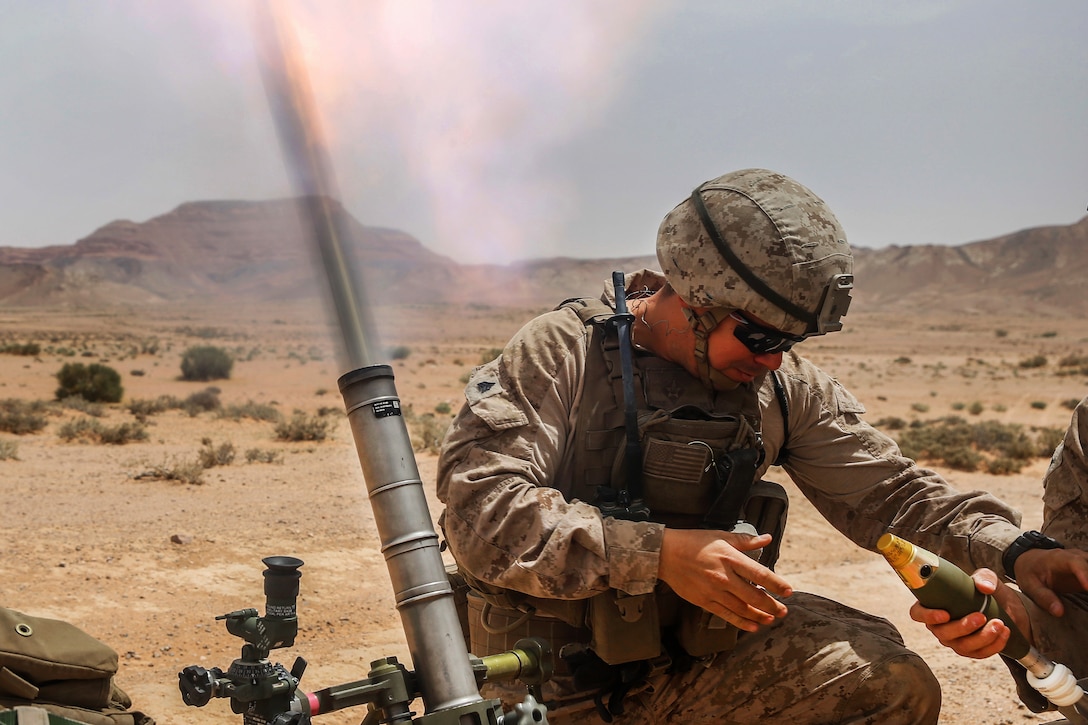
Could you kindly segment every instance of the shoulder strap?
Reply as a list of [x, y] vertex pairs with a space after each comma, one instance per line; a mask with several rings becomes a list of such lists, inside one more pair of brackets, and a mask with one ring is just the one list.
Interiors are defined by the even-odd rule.
[[787, 449], [789, 438], [789, 405], [786, 397], [785, 390], [777, 371], [771, 371], [773, 389], [780, 409], [783, 423], [783, 441], [778, 453], [777, 457], [773, 464], [780, 466], [785, 462], [789, 454]]
[[615, 311], [599, 299], [589, 298], [568, 298], [554, 309], [568, 308], [574, 311], [585, 325], [604, 323], [615, 314]]

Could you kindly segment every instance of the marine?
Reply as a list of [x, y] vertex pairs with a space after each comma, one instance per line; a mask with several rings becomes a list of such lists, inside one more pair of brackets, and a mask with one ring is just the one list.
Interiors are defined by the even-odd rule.
[[[562, 663], [544, 693], [551, 722], [684, 723], [936, 723], [941, 703], [940, 684], [888, 621], [795, 588], [772, 569], [786, 514], [771, 503], [781, 494], [761, 479], [771, 464], [779, 464], [826, 519], [859, 546], [873, 551], [880, 536], [890, 531], [967, 568], [1000, 568], [1003, 553], [1020, 534], [1020, 514], [987, 493], [963, 493], [901, 454], [895, 442], [863, 421], [864, 407], [840, 383], [794, 350], [807, 338], [842, 330], [853, 283], [853, 257], [843, 229], [826, 204], [808, 188], [779, 172], [746, 168], [703, 183], [664, 217], [657, 234], [659, 271], [631, 273], [620, 290], [632, 318], [628, 340], [607, 329], [608, 311], [617, 308], [615, 289], [607, 284], [599, 300], [563, 305], [526, 323], [493, 361], [475, 370], [466, 387], [466, 401], [446, 436], [439, 462], [438, 495], [446, 506], [440, 522], [451, 552], [473, 590], [472, 644], [499, 648], [518, 633], [549, 633]], [[634, 353], [641, 471], [625, 464], [616, 356], [609, 349], [629, 342]], [[736, 484], [747, 488], [738, 526], [726, 528], [705, 516], [713, 500]], [[633, 474], [644, 477], [647, 512], [611, 505]], [[751, 466], [734, 465], [748, 449], [759, 451]], [[518, 695], [489, 684], [490, 694], [514, 701]], [[691, 450], [699, 466], [683, 462]]]

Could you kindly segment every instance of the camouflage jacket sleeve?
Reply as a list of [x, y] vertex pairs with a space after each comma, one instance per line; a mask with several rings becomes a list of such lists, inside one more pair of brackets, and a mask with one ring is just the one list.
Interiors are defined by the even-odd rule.
[[1061, 443], [1055, 451], [1044, 479], [1044, 493], [1043, 532], [1056, 538], [1068, 547], [1088, 550], [1088, 467], [1088, 396], [1075, 407], [1071, 422]]
[[[789, 410], [787, 454], [783, 467], [799, 488], [828, 521], [857, 544], [872, 551], [881, 533], [891, 532], [935, 552], [967, 570], [986, 567], [1001, 573], [1001, 554], [1019, 534], [1020, 514], [986, 492], [958, 492], [936, 473], [903, 456], [894, 441], [862, 420], [863, 406], [842, 385], [796, 353], [787, 353], [778, 374], [785, 389]], [[783, 445], [782, 414], [769, 377], [760, 390], [768, 461], [774, 461]]]
[[441, 526], [458, 565], [483, 582], [541, 598], [580, 599], [613, 587], [634, 595], [651, 591], [656, 581], [663, 525], [603, 519], [597, 509], [588, 503], [568, 499], [569, 483], [564, 461], [576, 421], [587, 349], [587, 329], [571, 310], [557, 310], [531, 321], [509, 342], [499, 358], [475, 370], [466, 387], [466, 402], [448, 432], [439, 461], [437, 496], [446, 504]]

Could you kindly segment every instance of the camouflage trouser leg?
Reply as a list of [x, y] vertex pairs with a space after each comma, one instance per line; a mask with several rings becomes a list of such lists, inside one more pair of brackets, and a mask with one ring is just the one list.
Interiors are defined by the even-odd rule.
[[[615, 718], [616, 725], [633, 725], [637, 723], [701, 723], [719, 725], [787, 722], [796, 725], [844, 723], [875, 725], [936, 724], [940, 707], [940, 686], [922, 659], [905, 648], [899, 634], [889, 622], [812, 594], [798, 593], [786, 601], [790, 613], [770, 628], [741, 636], [734, 651], [717, 656], [708, 665], [696, 664], [686, 672], [652, 677], [649, 687], [625, 699], [625, 715]], [[548, 718], [552, 725], [602, 723], [591, 703], [584, 710], [549, 710]]]

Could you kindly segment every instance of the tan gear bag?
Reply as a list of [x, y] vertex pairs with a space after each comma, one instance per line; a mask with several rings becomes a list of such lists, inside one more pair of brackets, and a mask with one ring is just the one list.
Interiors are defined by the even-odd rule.
[[90, 725], [154, 725], [154, 720], [142, 713], [130, 710], [132, 700], [112, 680], [118, 669], [118, 656], [114, 650], [72, 624], [58, 620], [32, 616], [0, 606], [0, 708], [40, 708], [73, 721]]

